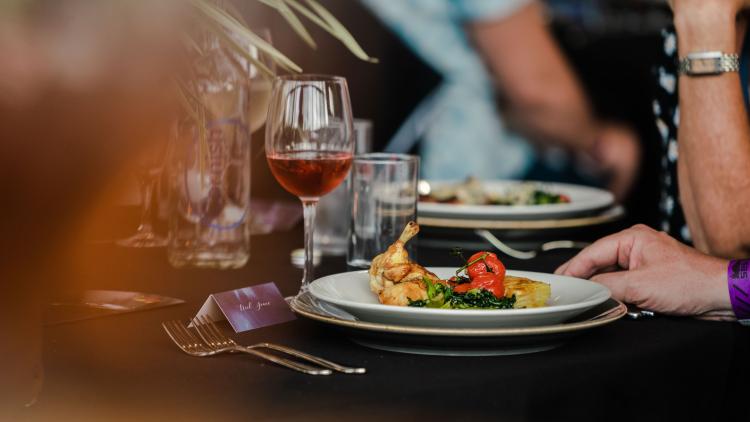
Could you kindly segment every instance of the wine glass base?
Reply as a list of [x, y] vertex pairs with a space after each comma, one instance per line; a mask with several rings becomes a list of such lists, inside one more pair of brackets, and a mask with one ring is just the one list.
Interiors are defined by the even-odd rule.
[[302, 285], [300, 289], [294, 296], [294, 298], [299, 298], [308, 293], [309, 291], [309, 287], [306, 285]]
[[150, 248], [165, 247], [169, 243], [167, 239], [154, 233], [148, 232], [140, 232], [128, 238], [118, 240], [115, 242], [118, 246], [134, 248]]

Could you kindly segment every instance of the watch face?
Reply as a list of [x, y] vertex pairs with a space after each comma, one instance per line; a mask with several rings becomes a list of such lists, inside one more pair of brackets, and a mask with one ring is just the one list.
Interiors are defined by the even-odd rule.
[[699, 58], [697, 59], [692, 59], [690, 66], [692, 72], [697, 73], [714, 73], [719, 71], [720, 67], [720, 58]]
[[694, 74], [707, 74], [720, 72], [721, 68], [721, 52], [707, 52], [705, 53], [696, 53], [688, 55], [688, 59], [690, 60], [690, 72]]

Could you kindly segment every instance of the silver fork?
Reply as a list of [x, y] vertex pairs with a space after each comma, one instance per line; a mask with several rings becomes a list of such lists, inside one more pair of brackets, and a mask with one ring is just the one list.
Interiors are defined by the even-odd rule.
[[527, 251], [520, 251], [512, 248], [500, 240], [488, 230], [482, 229], [476, 229], [475, 233], [484, 239], [496, 248], [507, 255], [517, 259], [531, 259], [537, 256], [539, 252], [560, 249], [582, 249], [590, 245], [590, 243], [565, 240], [547, 242], [541, 245], [537, 250]]
[[[225, 347], [221, 348], [211, 347], [204, 343], [192, 333], [179, 321], [168, 321], [161, 324], [168, 335], [172, 340], [182, 351], [191, 356], [202, 357], [211, 356], [227, 352], [235, 351], [236, 349], [232, 347]], [[245, 353], [251, 354], [296, 371], [312, 375], [330, 375], [332, 372], [328, 369], [317, 368], [256, 350], [249, 350], [244, 350]]]
[[245, 346], [237, 344], [234, 340], [225, 335], [216, 325], [211, 319], [205, 316], [201, 316], [198, 320], [194, 319], [193, 323], [202, 339], [209, 345], [213, 345], [216, 347], [231, 347], [241, 351], [263, 348], [275, 350], [341, 373], [350, 374], [362, 374], [366, 373], [366, 368], [360, 367], [347, 367], [325, 359], [302, 352], [288, 347], [266, 342]]

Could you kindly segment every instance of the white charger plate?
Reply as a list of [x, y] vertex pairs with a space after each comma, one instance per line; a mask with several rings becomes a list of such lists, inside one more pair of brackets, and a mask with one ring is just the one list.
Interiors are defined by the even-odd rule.
[[[495, 219], [518, 220], [553, 219], [568, 218], [590, 214], [614, 205], [614, 195], [606, 190], [581, 185], [527, 181], [496, 180], [498, 181], [483, 181], [482, 184], [487, 192], [501, 194], [520, 184], [531, 183], [539, 185], [542, 189], [559, 194], [567, 195], [571, 199], [570, 203], [535, 205], [472, 205], [426, 202], [419, 201], [417, 211], [419, 217], [471, 219]], [[460, 182], [428, 181], [433, 190], [446, 185], [454, 185]]]
[[433, 355], [462, 356], [481, 356], [510, 355], [539, 352], [553, 349], [573, 337], [614, 322], [626, 314], [627, 308], [620, 302], [610, 299], [563, 323], [539, 327], [501, 328], [483, 328], [478, 329], [418, 327], [382, 324], [362, 321], [331, 304], [317, 300], [308, 293], [287, 299], [294, 313], [341, 331], [355, 342], [367, 347], [394, 352]]
[[[379, 323], [423, 327], [458, 328], [500, 328], [542, 326], [560, 323], [591, 308], [609, 299], [610, 291], [600, 284], [576, 278], [542, 273], [518, 271], [507, 271], [508, 275], [524, 277], [550, 284], [552, 293], [547, 306], [539, 308], [488, 310], [466, 310], [419, 308], [413, 307], [384, 305], [379, 302], [376, 295], [370, 291], [368, 271], [356, 271], [331, 275], [320, 278], [311, 283], [309, 292], [316, 299], [336, 305], [363, 321]], [[443, 280], [455, 274], [455, 267], [431, 267], [427, 268]]]

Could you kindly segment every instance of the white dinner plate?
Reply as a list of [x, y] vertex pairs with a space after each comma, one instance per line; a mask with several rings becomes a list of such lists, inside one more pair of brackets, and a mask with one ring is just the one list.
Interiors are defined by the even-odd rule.
[[[320, 278], [311, 283], [309, 293], [319, 300], [336, 305], [363, 321], [390, 324], [427, 327], [456, 328], [489, 328], [543, 326], [560, 323], [605, 301], [610, 297], [610, 291], [598, 283], [570, 277], [541, 273], [508, 270], [507, 274], [544, 282], [551, 284], [551, 296], [547, 306], [538, 308], [489, 310], [466, 310], [421, 308], [402, 306], [382, 305], [369, 287], [369, 277], [366, 271], [355, 271], [331, 275]], [[447, 267], [433, 267], [427, 268], [443, 280], [455, 274], [455, 268]]]
[[[554, 193], [567, 195], [570, 199], [570, 203], [535, 205], [469, 205], [427, 202], [419, 201], [417, 211], [419, 217], [474, 219], [498, 219], [515, 220], [554, 219], [567, 218], [590, 214], [614, 205], [614, 196], [609, 191], [586, 186], [569, 184], [525, 181], [506, 181], [483, 181], [482, 184], [487, 192], [500, 194], [517, 185], [524, 183], [533, 183], [538, 185], [543, 189]], [[455, 184], [460, 182], [451, 182], [429, 181], [433, 190], [449, 184]]]

